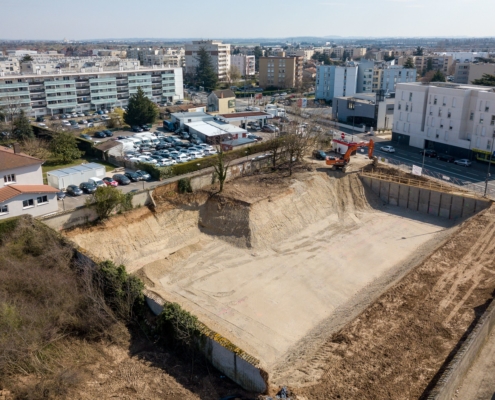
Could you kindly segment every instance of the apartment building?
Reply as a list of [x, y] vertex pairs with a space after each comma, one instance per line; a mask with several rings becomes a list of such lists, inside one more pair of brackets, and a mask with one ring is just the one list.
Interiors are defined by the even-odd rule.
[[36, 58], [31, 61], [26, 61], [21, 63], [21, 73], [26, 74], [52, 74], [77, 71], [85, 71], [98, 70], [110, 68], [122, 68], [127, 69], [139, 66], [139, 61], [136, 59], [121, 59], [117, 57], [66, 57], [62, 55], [55, 56], [46, 54]]
[[237, 55], [231, 55], [231, 66], [235, 66], [238, 69], [242, 76], [251, 76], [255, 75], [255, 56], [253, 55], [235, 54]]
[[185, 52], [183, 48], [161, 48], [157, 49], [147, 48], [136, 48], [127, 50], [127, 59], [136, 59], [140, 61], [141, 65], [146, 66], [158, 65], [172, 67], [183, 67], [185, 64]]
[[0, 56], [0, 73], [15, 73], [19, 74], [21, 72], [19, 59], [15, 57], [4, 57]]
[[460, 157], [466, 157], [473, 153], [479, 158], [484, 158], [490, 154], [495, 136], [495, 88], [489, 87], [448, 83], [406, 83], [397, 85], [396, 92], [394, 116], [393, 139], [400, 143], [419, 148], [431, 148], [439, 152], [451, 154]]
[[491, 63], [457, 63], [455, 68], [454, 81], [456, 83], [466, 84], [470, 84], [477, 79], [481, 79], [484, 74], [495, 75], [495, 64]]
[[[416, 56], [412, 57], [416, 68], [419, 73], [424, 74], [428, 67], [429, 60], [431, 60], [431, 66], [433, 71], [439, 70], [445, 74], [443, 75], [449, 75], [449, 71], [450, 71], [453, 64], [453, 57], [450, 55], [428, 55], [424, 56]], [[406, 62], [407, 58], [402, 58], [402, 64]]]
[[352, 96], [356, 94], [357, 77], [358, 73], [358, 67], [352, 63], [347, 66], [334, 66], [322, 65], [317, 67], [315, 99], [319, 100], [332, 101], [334, 97], [339, 97]]
[[290, 49], [286, 51], [286, 55], [290, 57], [302, 57], [302, 58], [305, 63], [311, 59], [315, 52], [313, 49]]
[[194, 74], [198, 65], [198, 61], [197, 59], [199, 50], [203, 48], [210, 54], [213, 64], [218, 75], [218, 79], [222, 81], [227, 79], [230, 66], [231, 45], [222, 43], [222, 41], [210, 40], [203, 40], [199, 41], [193, 41], [192, 44], [186, 44], [185, 49], [185, 58], [186, 72]]
[[328, 55], [329, 57], [342, 59], [345, 51], [348, 58], [359, 58], [363, 57], [366, 53], [366, 48], [362, 48], [344, 47], [341, 46], [337, 47], [315, 47], [313, 51]]
[[299, 57], [259, 57], [259, 85], [264, 88], [271, 87], [276, 87], [281, 89], [298, 87], [302, 84], [303, 70], [303, 60]]
[[[373, 73], [372, 92], [376, 93], [381, 90], [385, 93], [391, 93], [395, 92], [396, 85], [399, 83], [403, 83], [416, 82], [417, 76], [417, 70], [412, 68], [412, 69], [405, 68], [401, 66], [390, 65], [386, 63], [382, 63], [375, 66]], [[358, 85], [358, 92], [360, 92], [360, 88]]]
[[59, 73], [15, 74], [0, 73], [0, 107], [14, 104], [33, 116], [60, 114], [70, 112], [81, 112], [127, 105], [129, 96], [137, 92], [139, 86], [149, 98], [158, 103], [183, 99], [183, 80], [181, 68], [140, 67], [137, 65], [127, 69], [119, 66], [105, 69], [101, 67], [82, 68], [78, 71], [69, 71], [60, 69]]

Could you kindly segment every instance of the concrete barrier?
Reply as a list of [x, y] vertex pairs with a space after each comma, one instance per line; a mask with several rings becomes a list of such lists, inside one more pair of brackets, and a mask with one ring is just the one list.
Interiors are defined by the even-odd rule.
[[378, 195], [384, 203], [405, 208], [423, 213], [450, 219], [468, 217], [477, 213], [490, 206], [491, 200], [476, 197], [460, 192], [448, 193], [434, 187], [432, 188], [420, 187], [392, 181], [387, 181], [386, 178], [377, 178], [364, 175], [360, 175], [362, 182]]
[[474, 328], [465, 341], [461, 346], [452, 360], [447, 366], [435, 386], [431, 391], [427, 399], [430, 400], [451, 400], [454, 396], [455, 392], [468, 372], [471, 366], [476, 359], [487, 339], [490, 335], [495, 325], [495, 302], [493, 301], [486, 310]]
[[[259, 367], [259, 361], [255, 357], [251, 356], [217, 333], [202, 324], [201, 331], [203, 336], [199, 339], [199, 347], [211, 364], [228, 377], [245, 389], [254, 392], [265, 393], [268, 388], [268, 374]], [[155, 315], [160, 314], [166, 301], [154, 293], [145, 289], [145, 298], [148, 305]]]

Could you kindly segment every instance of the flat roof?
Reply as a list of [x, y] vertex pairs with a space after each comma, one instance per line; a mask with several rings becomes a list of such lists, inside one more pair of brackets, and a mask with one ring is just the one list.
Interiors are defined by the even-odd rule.
[[255, 117], [272, 117], [272, 115], [268, 113], [262, 112], [239, 112], [241, 113], [221, 114], [217, 115], [225, 119], [231, 119]]
[[176, 112], [178, 113], [173, 113], [170, 115], [177, 119], [191, 118], [200, 117], [209, 117], [213, 120], [213, 116], [204, 112]]
[[60, 177], [76, 173], [80, 173], [102, 168], [105, 169], [105, 166], [95, 163], [86, 163], [88, 164], [83, 164], [76, 166], [66, 168], [57, 170], [54, 170], [47, 173], [47, 175], [57, 176]]
[[197, 121], [195, 122], [187, 123], [184, 125], [206, 136], [212, 137], [226, 134], [245, 133], [248, 131], [230, 124], [214, 121]]
[[225, 131], [229, 133], [244, 133], [247, 131], [246, 130], [228, 123], [212, 120], [214, 121], [205, 121], [205, 124], [206, 123], [217, 128]]

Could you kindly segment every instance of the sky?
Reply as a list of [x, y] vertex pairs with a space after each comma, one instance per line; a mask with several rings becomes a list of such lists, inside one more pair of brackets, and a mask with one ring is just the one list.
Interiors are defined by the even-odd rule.
[[211, 39], [234, 38], [288, 38], [300, 36], [382, 37], [478, 37], [495, 36], [493, 17], [495, 13], [495, 0], [250, 0], [244, 1], [222, 0], [83, 0], [0, 0], [0, 39], [61, 40], [65, 38], [70, 40], [125, 38], [196, 38]]

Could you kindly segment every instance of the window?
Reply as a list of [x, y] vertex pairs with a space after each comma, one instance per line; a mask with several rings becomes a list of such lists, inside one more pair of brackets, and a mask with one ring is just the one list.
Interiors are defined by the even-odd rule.
[[409, 101], [413, 101], [412, 100], [413, 93], [411, 91], [409, 94]]
[[0, 215], [7, 214], [8, 214], [8, 205], [0, 205]]
[[399, 101], [398, 106], [398, 110], [401, 110], [401, 104]]
[[469, 120], [473, 121], [474, 117], [474, 113], [472, 111], [470, 114]]
[[439, 109], [438, 112], [438, 116], [441, 117], [442, 115], [442, 109]]
[[37, 204], [39, 205], [46, 204], [48, 203], [48, 199], [46, 195], [45, 196], [41, 196], [37, 197]]
[[443, 98], [443, 106], [447, 105], [446, 104], [446, 100], [447, 102], [445, 95]]
[[406, 106], [405, 110], [406, 112], [409, 111], [409, 106], [407, 103]]
[[482, 114], [481, 113], [479, 123], [482, 124], [483, 124], [484, 120], [484, 115]]
[[495, 125], [495, 115], [492, 115], [492, 116], [491, 120], [490, 125], [493, 125], [491, 126]]
[[451, 112], [452, 111], [448, 110], [447, 118], [451, 118]]
[[486, 149], [489, 150], [491, 149], [491, 140], [488, 140], [487, 142]]
[[34, 200], [32, 199], [27, 199], [29, 200], [24, 200], [23, 203], [23, 208], [26, 209], [24, 208], [29, 208], [34, 207]]
[[487, 103], [485, 107], [485, 112], [489, 112], [489, 104]]
[[16, 182], [15, 175], [15, 174], [4, 175], [4, 183], [7, 184], [14, 183]]
[[434, 97], [434, 105], [438, 104], [437, 103], [437, 97]]
[[453, 98], [452, 101], [452, 107], [455, 108], [456, 106], [456, 98]]

